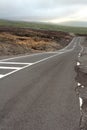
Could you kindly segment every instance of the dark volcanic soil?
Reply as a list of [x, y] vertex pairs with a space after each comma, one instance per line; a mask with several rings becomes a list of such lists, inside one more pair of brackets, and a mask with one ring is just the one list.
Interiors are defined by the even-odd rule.
[[15, 28], [7, 27], [3, 28], [5, 27], [0, 27], [0, 55], [12, 55], [28, 53], [40, 52], [47, 51], [55, 51], [61, 49], [67, 45], [68, 45], [71, 40], [73, 36], [72, 37], [69, 33], [54, 31], [37, 30], [36, 30], [25, 28]]
[[79, 63], [80, 61], [80, 66], [77, 67], [76, 65], [75, 69], [77, 73], [76, 79], [77, 83], [80, 83], [82, 85], [77, 86], [76, 91], [79, 97], [81, 97], [83, 101], [81, 109], [81, 117], [80, 126], [81, 130], [87, 130], [87, 40], [86, 40], [83, 45], [84, 49], [81, 55], [82, 56], [78, 58]]

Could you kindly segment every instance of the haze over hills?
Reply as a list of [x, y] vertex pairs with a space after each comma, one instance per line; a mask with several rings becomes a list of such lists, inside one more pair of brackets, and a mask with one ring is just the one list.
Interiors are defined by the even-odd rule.
[[4, 2], [0, 1], [0, 19], [7, 19], [12, 20], [32, 22], [47, 23], [55, 24], [60, 25], [74, 26], [87, 27], [87, 13], [86, 15], [87, 9], [87, 0], [60, 0], [62, 1], [56, 0], [48, 0], [50, 1], [44, 0], [14, 0], [16, 1], [8, 0], [4, 0], [2, 1]]
[[67, 32], [71, 33], [69, 32], [76, 34], [87, 34], [87, 28], [86, 24], [87, 26], [86, 22], [72, 22], [74, 23], [70, 22], [63, 22], [65, 23], [62, 22], [61, 24], [57, 23], [59, 24], [55, 24], [48, 22], [50, 23], [46, 22], [30, 22], [26, 21], [28, 22], [20, 21], [14, 20], [16, 21], [10, 20], [0, 20], [0, 28], [5, 27], [15, 27], [20, 28], [18, 27], [25, 28], [39, 29], [42, 30], [51, 30], [60, 31]]
[[40, 23], [46, 24], [44, 23], [54, 25], [60, 25], [61, 27], [61, 25], [65, 26], [78, 27], [87, 27], [87, 21], [72, 21], [60, 22], [56, 23], [48, 22], [37, 21], [33, 20], [35, 21], [27, 20], [13, 19], [0, 19], [0, 22], [8, 22], [6, 21], [11, 22], [19, 22], [32, 23], [38, 23], [42, 24]]
[[87, 21], [72, 21], [62, 22], [56, 23], [46, 22], [38, 21], [40, 22], [36, 21], [26, 20], [28, 21], [24, 20], [18, 20], [14, 19], [16, 20], [12, 19], [14, 20], [8, 19], [0, 19], [0, 22], [8, 22], [6, 21], [11, 22], [19, 22], [32, 23], [40, 23], [41, 25], [41, 23], [45, 24], [46, 23], [47, 24], [58, 25], [62, 26], [61, 25], [65, 26], [78, 27], [87, 27]]
[[87, 22], [85, 21], [69, 21], [67, 22], [63, 22], [59, 24], [62, 25], [71, 26], [80, 27], [87, 27]]

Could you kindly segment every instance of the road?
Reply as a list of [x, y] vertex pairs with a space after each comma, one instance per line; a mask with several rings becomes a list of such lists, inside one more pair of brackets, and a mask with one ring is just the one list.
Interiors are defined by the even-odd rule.
[[79, 126], [80, 118], [80, 112], [79, 99], [75, 92], [76, 83], [75, 80], [76, 74], [74, 68], [76, 66], [78, 54], [81, 50], [80, 43], [84, 42], [82, 37], [77, 37], [73, 39], [73, 40], [67, 47], [61, 50], [56, 52], [42, 53], [30, 55], [26, 55], [22, 56], [9, 58], [0, 60], [0, 130], [80, 130]]

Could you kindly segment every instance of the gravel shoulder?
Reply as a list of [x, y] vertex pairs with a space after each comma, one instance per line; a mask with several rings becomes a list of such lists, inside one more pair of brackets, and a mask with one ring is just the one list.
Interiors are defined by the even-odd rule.
[[80, 125], [81, 130], [87, 130], [87, 38], [83, 44], [82, 43], [83, 51], [81, 52], [81, 56], [80, 54], [78, 58], [78, 64], [79, 62], [78, 66], [75, 67], [76, 73], [77, 73], [76, 80], [77, 83], [76, 92], [82, 101], [81, 104], [81, 109], [80, 107], [81, 112], [81, 116]]

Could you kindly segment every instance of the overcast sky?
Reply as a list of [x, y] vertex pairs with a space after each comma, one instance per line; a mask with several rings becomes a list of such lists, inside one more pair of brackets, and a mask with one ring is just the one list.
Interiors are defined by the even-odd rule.
[[0, 18], [5, 19], [3, 18], [8, 19], [20, 20], [31, 21], [36, 21], [47, 22], [58, 23], [70, 21], [87, 21], [87, 0], [0, 0]]

